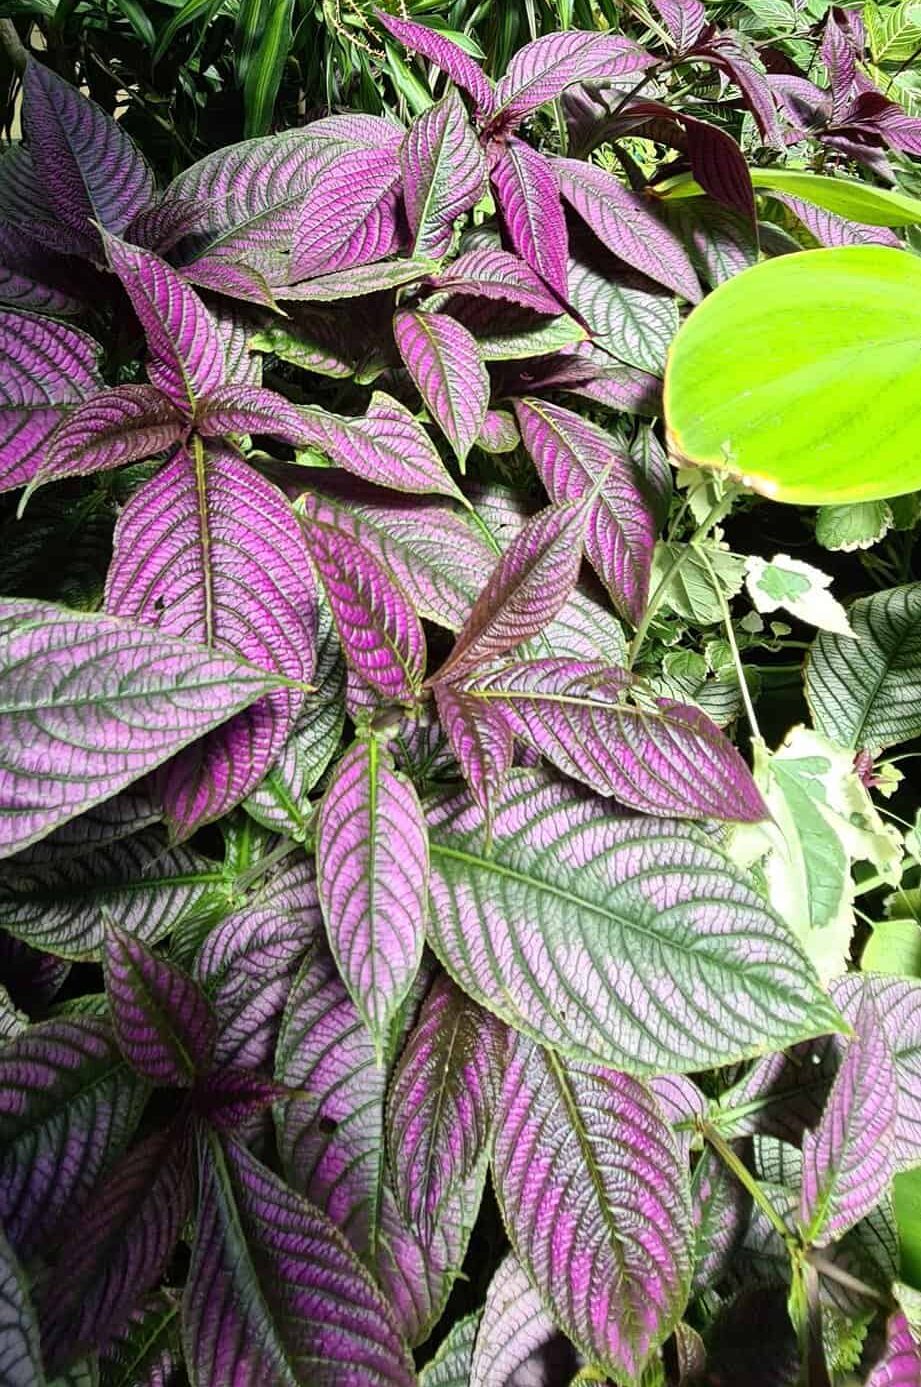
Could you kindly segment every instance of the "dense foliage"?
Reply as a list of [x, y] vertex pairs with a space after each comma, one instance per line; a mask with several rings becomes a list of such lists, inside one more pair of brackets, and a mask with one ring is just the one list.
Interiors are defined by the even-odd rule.
[[[915, 770], [921, 726], [921, 584], [914, 571], [921, 474], [917, 445], [917, 176], [910, 6], [866, 12], [751, 6], [743, 29], [712, 21], [698, 0], [659, 0], [621, 29], [606, 8], [544, 33], [505, 53], [484, 13], [453, 15], [482, 45], [397, 15], [360, 16], [390, 74], [372, 103], [209, 152], [161, 187], [162, 139], [143, 119], [113, 117], [37, 56], [22, 66], [22, 138], [0, 158], [0, 1081], [0, 1382], [6, 1385], [564, 1387], [575, 1384], [918, 1387], [921, 1377], [921, 836]], [[221, 6], [178, 6], [165, 46], [143, 4], [121, 0], [117, 25], [203, 78], [184, 45], [227, 17]], [[245, 129], [265, 130], [305, 49], [285, 44]], [[332, 65], [355, 104], [385, 70], [369, 49], [366, 70]], [[93, 5], [30, 11], [52, 41]], [[70, 73], [84, 81], [101, 29], [88, 24]], [[135, 69], [119, 66], [140, 111], [149, 97]]]

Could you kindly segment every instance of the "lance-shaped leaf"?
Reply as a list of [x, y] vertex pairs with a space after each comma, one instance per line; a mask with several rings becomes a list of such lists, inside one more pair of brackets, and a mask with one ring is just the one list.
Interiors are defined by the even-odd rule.
[[63, 316], [79, 314], [85, 306], [86, 296], [66, 260], [48, 251], [22, 228], [0, 220], [0, 302], [13, 308]]
[[182, 1370], [182, 1355], [179, 1328], [179, 1303], [168, 1290], [162, 1290], [142, 1299], [123, 1330], [117, 1333], [100, 1358], [106, 1387], [166, 1387]]
[[429, 411], [451, 444], [462, 466], [482, 427], [488, 410], [490, 387], [489, 378], [475, 339], [465, 327], [449, 315], [402, 310], [394, 317], [394, 333], [401, 356]]
[[4, 362], [0, 391], [0, 490], [8, 490], [29, 482], [44, 460], [47, 443], [67, 411], [101, 388], [102, 382], [98, 372], [99, 344], [82, 332], [46, 319], [5, 309], [0, 311], [0, 356]]
[[158, 1086], [188, 1086], [211, 1066], [217, 1030], [214, 1012], [198, 985], [177, 965], [151, 952], [143, 943], [121, 929], [108, 926], [104, 958], [106, 987], [116, 1036], [123, 1054], [142, 1076]]
[[441, 100], [416, 117], [408, 130], [401, 153], [404, 200], [412, 236], [414, 256], [439, 259], [447, 252], [452, 240], [455, 220], [467, 212], [480, 200], [486, 186], [486, 162], [482, 147], [456, 90], [452, 87]]
[[44, 1375], [37, 1322], [29, 1294], [27, 1280], [4, 1234], [0, 1230], [0, 1379], [9, 1387], [44, 1387]]
[[500, 1027], [444, 975], [435, 981], [404, 1049], [392, 1081], [388, 1097], [389, 1150], [396, 1194], [406, 1218], [430, 1237], [438, 1210], [453, 1188], [474, 1174], [485, 1150], [492, 1123], [504, 1041]]
[[225, 355], [216, 323], [200, 298], [173, 267], [152, 252], [130, 244], [105, 233], [104, 242], [110, 266], [123, 285], [145, 333], [149, 350], [147, 370], [150, 381], [183, 411], [194, 410], [196, 403], [225, 382]]
[[467, 691], [470, 698], [486, 700], [501, 713], [513, 732], [567, 774], [639, 811], [687, 818], [755, 821], [765, 818], [766, 808], [747, 765], [728, 739], [699, 709], [662, 699], [644, 703], [629, 703], [629, 677], [622, 671], [554, 657], [508, 665]]
[[221, 386], [202, 402], [196, 414], [196, 429], [203, 437], [222, 437], [229, 434], [265, 434], [294, 446], [306, 444], [308, 437], [301, 411], [283, 396], [272, 390], [263, 387], [238, 382]]
[[512, 731], [505, 719], [485, 702], [470, 698], [449, 684], [436, 683], [434, 691], [439, 718], [464, 777], [477, 802], [488, 817], [493, 803], [500, 792], [506, 775], [512, 764], [514, 748]]
[[415, 1377], [411, 1361], [394, 1325], [387, 1304], [334, 1225], [236, 1142], [209, 1135], [203, 1139], [200, 1209], [192, 1260], [183, 1306], [185, 1356], [193, 1387], [206, 1387], [220, 1380], [274, 1383], [307, 1380], [319, 1387], [335, 1387], [350, 1375], [370, 1387], [412, 1387]]
[[706, 23], [706, 12], [702, 0], [654, 0], [654, 6], [664, 21], [675, 43], [678, 53], [684, 53], [692, 46]]
[[413, 256], [397, 260], [354, 267], [348, 270], [332, 272], [315, 278], [276, 288], [275, 297], [280, 301], [327, 303], [393, 290], [418, 281], [437, 271], [438, 261], [427, 256]]
[[571, 1380], [579, 1368], [581, 1360], [574, 1347], [558, 1330], [539, 1293], [534, 1288], [514, 1254], [510, 1253], [501, 1262], [490, 1283], [474, 1346], [469, 1374], [464, 1380], [464, 1387], [499, 1387], [500, 1383], [526, 1383], [530, 1387], [554, 1387], [557, 1383]]
[[423, 1368], [419, 1379], [420, 1387], [470, 1387], [470, 1377], [475, 1342], [481, 1318], [481, 1312], [477, 1312], [463, 1319], [456, 1321], [443, 1341], [434, 1357]]
[[425, 638], [414, 606], [373, 551], [363, 546], [359, 540], [314, 518], [303, 526], [308, 548], [322, 579], [347, 663], [364, 682], [392, 701], [410, 700], [419, 686], [425, 666]]
[[402, 240], [399, 189], [401, 170], [398, 154], [392, 149], [359, 150], [346, 154], [322, 171], [312, 184], [301, 207], [292, 243], [289, 275], [293, 282], [383, 259], [397, 250]]
[[11, 1242], [23, 1260], [42, 1250], [61, 1232], [61, 1219], [76, 1217], [104, 1169], [122, 1153], [140, 1114], [147, 1088], [122, 1059], [110, 1027], [101, 1020], [87, 1017], [48, 1021], [31, 1027], [0, 1048], [0, 1219]]
[[560, 302], [547, 288], [540, 277], [525, 260], [504, 250], [486, 247], [468, 251], [462, 254], [438, 275], [433, 277], [433, 284], [439, 289], [456, 294], [511, 302], [540, 314], [558, 315], [562, 310]]
[[32, 60], [27, 65], [23, 80], [23, 126], [32, 160], [55, 214], [65, 225], [84, 235], [92, 230], [91, 222], [118, 234], [154, 197], [153, 173], [128, 135], [109, 115], [47, 67]]
[[518, 1259], [559, 1325], [590, 1360], [615, 1373], [635, 1379], [650, 1351], [667, 1337], [684, 1307], [689, 1287], [693, 1236], [687, 1170], [668, 1126], [647, 1089], [627, 1075], [587, 1065], [569, 1064], [520, 1035], [509, 1047], [497, 1115], [492, 1165], [497, 1197]]
[[494, 816], [492, 850], [486, 851], [484, 815], [463, 796], [441, 800], [430, 812], [430, 942], [461, 988], [512, 1026], [573, 1057], [610, 1064], [634, 1073], [691, 1072], [839, 1028], [840, 1020], [792, 935], [730, 863], [694, 826], [661, 819], [614, 818], [604, 803], [534, 772], [512, 771]]
[[204, 288], [225, 296], [271, 309], [277, 309], [276, 298], [266, 276], [257, 269], [237, 261], [216, 256], [212, 258], [203, 257], [188, 266], [183, 266], [181, 271], [183, 279], [197, 288]]
[[679, 325], [678, 311], [674, 298], [645, 280], [626, 272], [608, 257], [587, 259], [580, 257], [569, 263], [569, 301], [592, 330], [594, 343], [612, 354], [617, 360], [658, 375], [663, 373], [667, 351]]
[[569, 85], [594, 79], [614, 79], [648, 68], [655, 61], [631, 40], [610, 33], [570, 30], [544, 35], [520, 49], [512, 59], [495, 93], [495, 110], [490, 120], [490, 128], [505, 128], [517, 125], [524, 117], [542, 105], [557, 98]]
[[372, 1032], [379, 1054], [385, 1054], [390, 1025], [418, 970], [424, 939], [428, 869], [427, 835], [423, 813], [412, 784], [396, 773], [386, 748], [373, 738], [355, 743], [336, 766], [320, 808], [317, 823], [317, 863], [319, 895], [332, 952], [349, 991]]
[[190, 1145], [187, 1134], [168, 1127], [149, 1136], [120, 1159], [89, 1200], [79, 1219], [70, 1224], [42, 1289], [41, 1306], [42, 1334], [46, 1363], [52, 1371], [107, 1342], [125, 1326], [137, 1302], [164, 1274], [192, 1205]]
[[565, 299], [567, 295], [568, 236], [565, 216], [553, 171], [547, 159], [522, 141], [511, 138], [491, 169], [491, 180], [506, 231], [513, 247], [555, 292]]
[[686, 251], [677, 235], [656, 216], [640, 196], [630, 191], [612, 174], [594, 165], [571, 159], [555, 158], [553, 166], [562, 195], [608, 249], [622, 260], [654, 281], [667, 286], [693, 304], [701, 299], [701, 290]]
[[61, 422], [49, 440], [35, 478], [36, 485], [69, 476], [84, 475], [120, 466], [133, 461], [149, 458], [180, 441], [188, 430], [188, 422], [180, 410], [156, 387], [139, 384], [121, 386], [98, 392], [70, 412]]
[[[230, 652], [252, 664], [297, 681], [312, 678], [315, 647], [316, 596], [301, 528], [280, 493], [244, 462], [229, 452], [197, 459], [184, 450], [133, 496], [116, 526], [115, 549], [107, 580], [106, 601], [109, 611], [158, 627], [162, 632]], [[171, 767], [163, 794], [171, 816], [186, 829], [220, 815], [256, 787], [278, 755], [295, 722], [303, 697], [296, 689], [284, 689], [263, 700]]]
[[7, 807], [0, 821], [0, 856], [5, 856], [35, 841], [90, 806], [113, 795], [276, 687], [278, 679], [248, 664], [130, 622], [102, 616], [79, 615], [47, 603], [5, 599], [0, 606], [0, 740], [7, 749], [0, 779], [0, 798]]
[[699, 1294], [723, 1279], [729, 1269], [732, 1257], [745, 1232], [751, 1216], [752, 1200], [742, 1185], [709, 1146], [699, 1157], [693, 1171], [691, 1187], [695, 1236], [694, 1272], [692, 1292]]
[[458, 45], [430, 27], [375, 9], [375, 15], [381, 26], [409, 50], [428, 60], [448, 75], [455, 84], [472, 96], [479, 111], [487, 115], [493, 106], [493, 90], [490, 82], [477, 62]]
[[406, 407], [386, 393], [375, 391], [364, 417], [348, 419], [311, 406], [301, 412], [302, 426], [311, 445], [326, 454], [334, 464], [376, 485], [408, 493], [439, 493], [457, 498], [460, 493], [423, 427]]
[[877, 1361], [866, 1381], [866, 1387], [915, 1387], [921, 1376], [921, 1351], [908, 1319], [902, 1311], [898, 1311], [890, 1317], [887, 1326], [887, 1335], [885, 1348], [881, 1358]]
[[889, 1049], [894, 1061], [897, 1084], [897, 1108], [895, 1132], [895, 1156], [898, 1169], [907, 1170], [921, 1163], [921, 1024], [921, 986], [916, 980], [882, 975], [850, 974], [838, 980], [832, 987], [833, 999], [847, 1019], [856, 1026], [864, 996], [868, 995], [888, 1041]]
[[578, 578], [581, 561], [583, 535], [594, 496], [582, 503], [547, 507], [529, 520], [501, 557], [460, 632], [452, 651], [436, 678], [443, 683], [449, 675], [453, 682], [480, 664], [486, 664], [538, 634], [563, 608]]
[[616, 608], [635, 624], [639, 622], [647, 601], [656, 527], [648, 497], [636, 464], [626, 451], [617, 448], [611, 435], [569, 410], [533, 398], [517, 402], [515, 408], [522, 439], [552, 500], [557, 503], [579, 501], [604, 478], [590, 512], [585, 533], [586, 554], [607, 589]]

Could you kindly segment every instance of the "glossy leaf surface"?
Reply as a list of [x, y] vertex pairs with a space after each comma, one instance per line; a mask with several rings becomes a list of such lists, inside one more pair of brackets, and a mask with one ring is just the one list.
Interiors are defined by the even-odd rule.
[[465, 327], [447, 314], [425, 313], [402, 310], [394, 319], [394, 333], [401, 356], [429, 411], [450, 442], [462, 467], [484, 424], [489, 402], [489, 378], [475, 339]]

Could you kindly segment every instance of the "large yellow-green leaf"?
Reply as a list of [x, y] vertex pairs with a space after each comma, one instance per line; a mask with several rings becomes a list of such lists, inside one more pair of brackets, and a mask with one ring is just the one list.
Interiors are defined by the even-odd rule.
[[[851, 178], [814, 174], [806, 170], [780, 167], [752, 168], [748, 171], [754, 188], [759, 191], [784, 193], [801, 198], [840, 216], [875, 226], [897, 227], [921, 223], [921, 200], [897, 189], [883, 188]], [[675, 176], [657, 185], [655, 191], [658, 196], [670, 201], [704, 195], [704, 189], [687, 172]]]
[[917, 446], [917, 402], [921, 397], [921, 260], [903, 251], [875, 246], [851, 246], [789, 255], [756, 266], [724, 284], [691, 314], [673, 344], [666, 373], [665, 404], [671, 453], [677, 459], [728, 471], [759, 492], [782, 501], [817, 504], [873, 500], [904, 494], [921, 487], [921, 458]]

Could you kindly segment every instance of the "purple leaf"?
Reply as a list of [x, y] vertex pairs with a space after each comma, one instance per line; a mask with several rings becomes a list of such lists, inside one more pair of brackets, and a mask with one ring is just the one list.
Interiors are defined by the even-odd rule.
[[391, 1021], [408, 992], [420, 964], [424, 939], [428, 869], [427, 834], [422, 810], [412, 783], [395, 773], [389, 753], [373, 738], [355, 743], [335, 767], [319, 811], [317, 821], [317, 863], [319, 895], [333, 956], [353, 999], [371, 1031], [379, 1056], [386, 1053]]
[[294, 446], [303, 446], [310, 440], [302, 412], [283, 396], [268, 388], [238, 382], [221, 386], [200, 403], [196, 415], [196, 429], [203, 437], [222, 437], [233, 434], [264, 434]]
[[505, 410], [489, 409], [477, 440], [477, 446], [488, 453], [499, 454], [514, 451], [521, 440], [513, 416]]
[[[135, 493], [119, 519], [106, 591], [108, 611], [133, 618], [166, 634], [232, 653], [252, 665], [300, 681], [311, 679], [314, 661], [316, 596], [301, 529], [281, 494], [243, 461], [228, 452], [209, 456], [199, 463], [185, 450]], [[182, 757], [169, 770], [163, 795], [172, 818], [186, 830], [222, 814], [257, 786], [281, 750], [300, 709], [303, 697], [297, 689], [279, 689]]]
[[401, 356], [430, 413], [452, 446], [462, 467], [482, 427], [489, 405], [490, 382], [474, 337], [452, 317], [441, 313], [429, 313], [401, 310], [394, 317], [394, 333]]
[[398, 153], [392, 149], [373, 149], [346, 154], [324, 170], [312, 184], [302, 205], [291, 248], [290, 279], [297, 281], [381, 260], [395, 253], [401, 242], [400, 193], [401, 168]]
[[72, 1020], [60, 1019], [33, 1025], [0, 1048], [0, 1219], [13, 1246], [23, 1260], [46, 1249], [60, 1233], [62, 1217], [77, 1217], [101, 1174], [123, 1151], [140, 1114], [147, 1089], [122, 1059], [109, 1026], [101, 1020], [86, 1017]]
[[231, 298], [273, 309], [277, 308], [276, 297], [265, 277], [259, 270], [243, 263], [216, 256], [212, 258], [203, 257], [188, 266], [183, 266], [180, 272], [183, 279], [191, 284]]
[[615, 607], [635, 625], [640, 621], [647, 601], [657, 526], [635, 462], [603, 430], [570, 411], [534, 398], [516, 402], [515, 410], [522, 439], [553, 502], [558, 503], [581, 501], [604, 478], [590, 512], [585, 534], [585, 554], [604, 583]]
[[516, 1255], [556, 1321], [590, 1361], [618, 1375], [637, 1378], [650, 1351], [667, 1337], [684, 1308], [690, 1282], [692, 1230], [687, 1168], [651, 1095], [637, 1080], [611, 1070], [565, 1062], [520, 1035], [510, 1042], [497, 1114], [492, 1167], [498, 1202]]
[[288, 1088], [247, 1069], [226, 1068], [211, 1072], [205, 1083], [196, 1089], [195, 1106], [197, 1115], [218, 1131], [232, 1135], [238, 1140], [250, 1145], [258, 1141], [261, 1135], [262, 1118], [273, 1104], [284, 1100], [289, 1094]]
[[451, 88], [443, 98], [416, 117], [408, 130], [401, 154], [405, 205], [413, 240], [413, 256], [440, 259], [450, 247], [454, 232], [453, 223], [480, 201], [486, 186], [486, 163], [483, 150], [456, 90]]
[[7, 1387], [33, 1387], [44, 1382], [38, 1326], [29, 1295], [28, 1281], [4, 1235], [0, 1230], [0, 1378]]
[[767, 1055], [760, 1059], [740, 1081], [721, 1095], [717, 1126], [728, 1137], [742, 1137], [757, 1133], [769, 1135], [791, 1144], [799, 1144], [805, 1130], [818, 1124], [830, 1086], [839, 1066], [840, 1054], [839, 1037], [833, 1036], [791, 1047], [786, 1052]]
[[758, 238], [749, 220], [704, 197], [679, 205], [675, 203], [663, 208], [664, 215], [683, 240], [694, 268], [704, 281], [715, 287], [758, 262], [759, 255]]
[[92, 221], [105, 230], [120, 233], [151, 200], [154, 190], [153, 174], [125, 130], [95, 104], [45, 66], [32, 60], [27, 65], [23, 80], [23, 126], [33, 163], [56, 215], [67, 226], [82, 234], [90, 233]]
[[137, 1302], [164, 1274], [192, 1205], [190, 1143], [182, 1131], [167, 1127], [152, 1134], [120, 1159], [91, 1197], [77, 1221], [69, 1226], [41, 1294], [43, 1343], [47, 1366], [51, 1371], [107, 1342], [126, 1325]]
[[[827, 13], [820, 54], [827, 71], [835, 107], [844, 107], [853, 91], [857, 72], [856, 65], [858, 57], [863, 59], [865, 37], [859, 13], [833, 8]], [[853, 13], [855, 17], [855, 23], [850, 19]]]
[[469, 251], [461, 255], [438, 275], [434, 276], [432, 282], [439, 289], [453, 293], [511, 302], [540, 314], [558, 315], [563, 309], [556, 296], [548, 291], [539, 275], [525, 260], [500, 249], [481, 248]]
[[503, 129], [517, 125], [524, 117], [542, 105], [560, 96], [569, 85], [594, 79], [612, 80], [643, 71], [654, 63], [653, 58], [629, 39], [609, 33], [570, 30], [565, 32], [548, 33], [519, 49], [511, 61], [495, 92], [495, 106], [488, 129]]
[[702, 0], [653, 0], [654, 6], [664, 21], [674, 41], [677, 52], [682, 54], [690, 50], [706, 23], [706, 11]]
[[452, 1190], [475, 1174], [484, 1154], [494, 1114], [504, 1041], [500, 1026], [443, 975], [436, 980], [425, 1001], [418, 1022], [410, 1034], [391, 1083], [388, 1099], [389, 1150], [396, 1196], [407, 1220], [429, 1238], [434, 1230], [437, 1213]]
[[48, 441], [44, 458], [35, 475], [36, 485], [70, 476], [80, 476], [149, 458], [181, 440], [188, 429], [188, 420], [156, 387], [143, 385], [123, 385], [96, 393], [64, 418]]
[[0, 799], [14, 810], [4, 815], [0, 829], [0, 856], [7, 856], [42, 837], [83, 810], [113, 795], [276, 687], [277, 678], [240, 661], [127, 621], [96, 615], [79, 615], [47, 603], [6, 599], [0, 602], [0, 739], [6, 748], [0, 782]]
[[817, 240], [821, 245], [829, 247], [864, 244], [876, 244], [900, 248], [901, 242], [895, 232], [889, 228], [864, 224], [846, 219], [802, 199], [789, 195], [772, 192], [771, 197], [788, 208]]
[[179, 1307], [169, 1290], [163, 1290], [142, 1299], [130, 1317], [126, 1326], [105, 1349], [100, 1359], [106, 1387], [173, 1387], [182, 1372], [182, 1355], [179, 1331]]
[[303, 526], [307, 544], [323, 582], [347, 663], [362, 680], [390, 701], [411, 701], [421, 684], [426, 658], [424, 633], [413, 605], [378, 557], [355, 537], [312, 518]]
[[695, 1237], [694, 1276], [691, 1294], [701, 1294], [722, 1280], [729, 1273], [732, 1257], [745, 1232], [751, 1213], [751, 1198], [735, 1176], [709, 1147], [698, 1158], [693, 1172], [691, 1188]]
[[618, 1066], [636, 1074], [693, 1072], [838, 1028], [841, 1022], [787, 926], [770, 913], [755, 890], [695, 826], [662, 819], [618, 817], [600, 800], [534, 771], [512, 771], [494, 813], [491, 850], [485, 847], [485, 817], [466, 795], [445, 795], [429, 812], [431, 870], [429, 940], [462, 990], [507, 1023], [571, 1057]]
[[123, 1054], [143, 1078], [158, 1086], [189, 1086], [211, 1066], [218, 1026], [212, 1009], [198, 985], [175, 964], [152, 953], [142, 942], [111, 924], [107, 930], [104, 959], [106, 986], [116, 1036]]
[[921, 1164], [921, 1045], [918, 1038], [921, 1033], [921, 986], [916, 980], [878, 975], [852, 974], [838, 980], [832, 988], [833, 1000], [850, 1022], [856, 1027], [863, 998], [869, 997], [886, 1037], [894, 1061], [897, 1084], [897, 1111], [895, 1127], [895, 1156], [898, 1169], [905, 1170]]
[[233, 1140], [203, 1137], [200, 1207], [191, 1267], [184, 1297], [184, 1346], [191, 1379], [194, 1384], [308, 1380], [317, 1387], [338, 1387], [349, 1376], [369, 1387], [411, 1387], [415, 1377], [410, 1357], [399, 1336], [385, 1300], [332, 1223]]
[[19, 309], [65, 316], [79, 313], [84, 310], [86, 296], [66, 260], [47, 251], [21, 228], [0, 221], [0, 302]]
[[589, 514], [590, 501], [547, 508], [530, 519], [499, 560], [461, 630], [452, 651], [437, 675], [438, 682], [453, 681], [515, 648], [541, 631], [563, 608], [577, 580], [581, 562], [583, 537]]
[[13, 1002], [29, 1003], [30, 1008], [45, 1008], [59, 993], [70, 972], [71, 966], [68, 961], [49, 953], [41, 952], [16, 938], [4, 928], [0, 933], [0, 967], [5, 985]]
[[568, 236], [565, 215], [551, 165], [546, 158], [522, 141], [511, 138], [491, 169], [491, 180], [506, 231], [513, 247], [558, 296], [565, 299], [567, 295], [567, 262]]
[[501, 714], [514, 732], [566, 774], [640, 812], [683, 818], [758, 821], [766, 816], [765, 804], [742, 757], [716, 725], [699, 709], [663, 699], [630, 701], [630, 678], [625, 671], [566, 659], [552, 658], [511, 664], [478, 680], [476, 687], [466, 689], [470, 699], [486, 701]]
[[768, 79], [756, 63], [753, 49], [743, 44], [738, 35], [726, 33], [708, 40], [697, 49], [697, 55], [725, 72], [740, 91], [744, 104], [751, 113], [765, 143], [781, 151], [785, 148]]
[[682, 116], [682, 122], [686, 135], [688, 157], [694, 178], [706, 192], [718, 202], [737, 212], [753, 224], [756, 218], [754, 191], [747, 163], [736, 141], [717, 126], [709, 122]]
[[210, 205], [196, 200], [172, 196], [167, 192], [153, 198], [132, 220], [124, 230], [124, 239], [132, 244], [141, 246], [164, 255], [188, 237], [207, 232], [213, 214]]
[[354, 267], [348, 270], [335, 272], [275, 289], [275, 297], [282, 302], [338, 302], [343, 299], [360, 297], [370, 294], [397, 289], [429, 276], [439, 268], [438, 261], [426, 256], [414, 256], [397, 260]]
[[225, 357], [217, 326], [204, 304], [176, 270], [153, 253], [104, 233], [104, 243], [110, 266], [124, 287], [145, 333], [150, 354], [146, 369], [150, 380], [172, 403], [185, 412], [193, 411], [198, 400], [210, 394], [225, 382]]
[[321, 138], [351, 144], [354, 148], [377, 149], [398, 149], [405, 135], [405, 127], [391, 116], [377, 116], [351, 111], [329, 116], [310, 122], [305, 131], [314, 140]]
[[48, 441], [66, 412], [103, 386], [98, 370], [99, 345], [82, 332], [46, 319], [0, 308], [0, 357], [3, 361], [3, 373], [0, 382], [0, 490], [8, 490], [29, 483], [44, 460]]
[[614, 411], [649, 416], [659, 416], [662, 412], [662, 382], [654, 376], [635, 367], [612, 364], [608, 356], [584, 343], [573, 353], [558, 356], [529, 369], [522, 380], [510, 383], [509, 393], [531, 395], [540, 390], [561, 390], [592, 401]]
[[509, 724], [486, 704], [470, 698], [448, 684], [438, 683], [433, 686], [438, 714], [462, 773], [474, 797], [488, 818], [493, 803], [501, 791], [505, 777], [513, 762], [513, 738]]
[[898, 1311], [890, 1317], [887, 1326], [887, 1342], [882, 1356], [876, 1363], [866, 1380], [865, 1387], [916, 1387], [921, 1377], [921, 1351], [904, 1312]]
[[580, 1366], [580, 1357], [556, 1327], [539, 1293], [535, 1290], [514, 1254], [509, 1253], [501, 1262], [489, 1285], [482, 1317], [476, 1337], [469, 1377], [464, 1379], [465, 1387], [555, 1387], [558, 1383], [570, 1381]]
[[701, 291], [687, 254], [677, 236], [659, 220], [643, 198], [627, 189], [614, 175], [596, 166], [572, 159], [554, 158], [553, 165], [563, 197], [583, 219], [606, 247], [621, 259], [656, 282], [666, 285], [691, 303], [699, 302]]
[[474, 99], [478, 112], [487, 115], [491, 112], [494, 102], [492, 85], [477, 62], [461, 48], [436, 30], [422, 24], [388, 14], [375, 8], [375, 16], [382, 27], [408, 49], [431, 62], [450, 77], [452, 81]]

